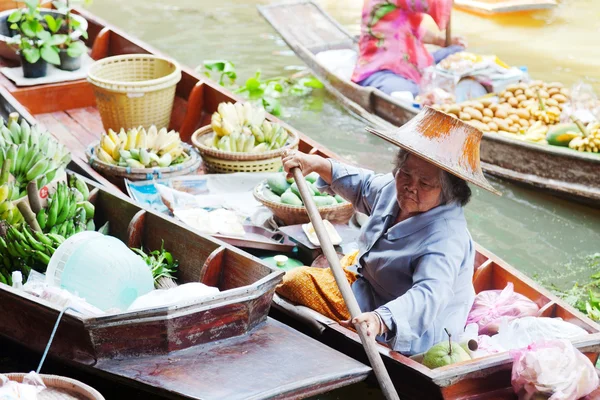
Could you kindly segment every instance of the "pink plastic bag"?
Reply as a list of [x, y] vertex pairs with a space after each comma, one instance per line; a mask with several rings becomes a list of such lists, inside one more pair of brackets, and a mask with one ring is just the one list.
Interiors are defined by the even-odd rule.
[[505, 317], [508, 321], [518, 318], [528, 316], [535, 316], [539, 311], [539, 307], [532, 301], [523, 295], [514, 292], [514, 285], [509, 282], [503, 291], [495, 290], [482, 291], [476, 296], [471, 310], [468, 316], [467, 323], [476, 323], [479, 327], [479, 334], [493, 335], [497, 333], [501, 322]]
[[513, 388], [520, 400], [527, 400], [541, 398], [546, 398], [550, 400], [577, 400], [591, 393], [598, 387], [599, 379], [594, 367], [590, 360], [572, 345], [570, 341], [562, 339], [535, 343], [525, 348], [511, 351], [510, 354], [513, 359], [512, 375], [511, 379]]

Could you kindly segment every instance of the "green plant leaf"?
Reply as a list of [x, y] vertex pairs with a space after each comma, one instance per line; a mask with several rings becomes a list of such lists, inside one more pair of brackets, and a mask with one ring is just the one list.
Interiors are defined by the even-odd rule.
[[13, 23], [20, 22], [23, 15], [20, 9], [17, 10], [15, 10], [8, 18], [8, 22]]
[[33, 38], [37, 36], [37, 28], [38, 24], [37, 21], [33, 20], [29, 20], [22, 22], [20, 31], [27, 37]]
[[76, 41], [76, 42], [71, 43], [67, 49], [67, 54], [71, 57], [76, 58], [87, 52], [87, 48], [84, 43], [80, 41]]
[[45, 43], [49, 45], [58, 46], [64, 44], [67, 40], [68, 36], [63, 34], [55, 34], [57, 35], [52, 35]]
[[60, 0], [58, 1], [53, 1], [52, 3], [55, 8], [60, 12], [62, 13], [66, 13], [69, 9], [66, 2], [64, 1], [60, 1]]
[[224, 60], [205, 60], [203, 63], [205, 69], [216, 72], [223, 72], [225, 69], [225, 64], [230, 62]]
[[44, 42], [46, 42], [50, 40], [52, 36], [50, 32], [43, 30], [38, 32], [37, 32], [36, 36], [41, 40]]
[[60, 63], [60, 59], [58, 50], [56, 47], [48, 45], [43, 45], [40, 53], [42, 58], [49, 63], [55, 65], [59, 65]]
[[251, 99], [255, 99], [262, 98], [264, 95], [264, 91], [262, 88], [258, 88], [258, 89], [251, 91], [249, 91], [249, 98]]
[[257, 78], [253, 77], [252, 77], [248, 79], [247, 78], [245, 85], [246, 89], [250, 92], [254, 91], [260, 88], [261, 83], [260, 82]]
[[318, 89], [324, 88], [324, 87], [323, 83], [316, 78], [315, 77], [311, 77], [309, 78], [304, 78], [300, 79], [299, 83], [307, 87]]
[[14, 30], [18, 30], [19, 28], [19, 26], [15, 23], [14, 23], [10, 25], [10, 28]]
[[281, 114], [281, 105], [279, 101], [277, 99], [268, 97], [266, 97], [266, 96], [262, 98], [262, 102], [263, 106], [267, 112], [275, 116], [280, 116]]
[[26, 0], [24, 1], [28, 9], [30, 14], [34, 14], [39, 6], [39, 0]]
[[46, 21], [48, 28], [52, 33], [56, 33], [58, 30], [60, 26], [55, 18], [50, 14], [46, 14], [45, 16], [44, 14], [44, 20]]
[[22, 50], [23, 57], [24, 56], [26, 60], [26, 61], [32, 64], [36, 63], [40, 58], [41, 54], [40, 55], [40, 50], [36, 48], [26, 48]]

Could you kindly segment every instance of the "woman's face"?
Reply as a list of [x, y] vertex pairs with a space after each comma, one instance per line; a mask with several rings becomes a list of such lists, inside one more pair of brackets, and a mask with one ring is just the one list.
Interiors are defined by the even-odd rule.
[[440, 180], [441, 170], [432, 164], [412, 154], [409, 154], [403, 166], [396, 173], [395, 178], [397, 193], [397, 199], [400, 209], [405, 213], [412, 214], [425, 212], [440, 205], [441, 193], [441, 184]]

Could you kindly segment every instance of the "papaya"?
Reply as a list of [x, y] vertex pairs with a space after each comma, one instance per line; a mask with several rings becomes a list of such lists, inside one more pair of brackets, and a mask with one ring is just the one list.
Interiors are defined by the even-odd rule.
[[576, 124], [572, 123], [567, 124], [558, 124], [552, 127], [548, 132], [546, 136], [546, 139], [550, 145], [568, 147], [571, 140], [574, 138], [582, 135]]
[[339, 203], [344, 203], [347, 201], [340, 196], [336, 194], [334, 197], [338, 204]]
[[319, 177], [320, 177], [318, 173], [314, 172], [312, 172], [305, 177], [305, 178], [308, 182], [313, 183], [315, 183]]
[[263, 193], [262, 193], [265, 199], [270, 201], [279, 203], [282, 201], [281, 200], [280, 196], [274, 193], [273, 191], [266, 187], [263, 188]]
[[284, 174], [278, 174], [267, 179], [267, 183], [272, 192], [278, 195], [282, 195], [291, 185], [287, 182]]
[[327, 195], [327, 193], [323, 193], [319, 191], [315, 183], [312, 183], [308, 182], [309, 186], [311, 186], [311, 187], [313, 191], [315, 196], [323, 196]]
[[288, 188], [281, 196], [281, 203], [286, 204], [298, 206], [303, 206], [303, 203], [300, 198], [289, 189]]
[[328, 195], [324, 196], [313, 196], [313, 199], [317, 207], [329, 206], [337, 204], [337, 203], [336, 199], [332, 196]]
[[[291, 190], [296, 196], [301, 197], [297, 184], [294, 182], [291, 186], [290, 188]], [[314, 189], [310, 183], [308, 183], [307, 186], [310, 192], [311, 196], [315, 196], [315, 194]]]

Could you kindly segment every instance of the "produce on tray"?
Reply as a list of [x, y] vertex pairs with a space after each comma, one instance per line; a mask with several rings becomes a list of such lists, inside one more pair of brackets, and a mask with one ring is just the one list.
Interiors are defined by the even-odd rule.
[[102, 134], [100, 141], [95, 150], [98, 159], [106, 163], [123, 167], [140, 168], [167, 167], [185, 162], [189, 157], [184, 148], [178, 132], [173, 130], [169, 131], [165, 128], [158, 129], [153, 125], [146, 131], [144, 127], [133, 128], [126, 131], [122, 128], [118, 134], [111, 129]]
[[528, 83], [522, 83], [510, 85], [503, 91], [499, 95], [500, 103], [507, 103], [515, 108], [528, 110], [532, 118], [548, 125], [554, 124], [558, 122], [562, 110], [569, 99], [569, 92], [560, 82], [547, 83], [538, 80]]
[[10, 224], [16, 224], [22, 221], [22, 216], [18, 209], [14, 204], [13, 201], [19, 199], [19, 191], [13, 182], [9, 181], [9, 172], [12, 159], [5, 159], [2, 164], [2, 167], [0, 171], [0, 219], [6, 221]]
[[[302, 200], [296, 184], [293, 179], [287, 180], [283, 172], [267, 179], [267, 184], [263, 189], [263, 196], [268, 200], [285, 204], [299, 206], [305, 206]], [[319, 192], [315, 185], [316, 181], [319, 176], [315, 172], [306, 176], [305, 179], [317, 207], [332, 206], [341, 203], [348, 203], [339, 196], [332, 196], [326, 193]]]
[[254, 107], [249, 103], [235, 103], [225, 102], [219, 104], [217, 112], [213, 113], [211, 120], [211, 126], [214, 132], [212, 136], [207, 138], [204, 144], [209, 147], [229, 152], [261, 153], [278, 149], [286, 145], [288, 137], [288, 132], [278, 124], [269, 122], [265, 118], [266, 114], [264, 109]]
[[159, 286], [159, 281], [163, 278], [175, 280], [176, 279], [173, 275], [176, 271], [179, 265], [179, 262], [173, 258], [172, 254], [164, 249], [164, 242], [163, 240], [160, 250], [153, 251], [146, 254], [141, 248], [132, 248], [133, 251], [142, 257], [142, 258], [150, 268], [156, 286]]
[[600, 146], [600, 123], [596, 122], [585, 127], [580, 123], [577, 124], [579, 131], [571, 130], [567, 131], [565, 134], [570, 136], [574, 136], [568, 143], [569, 147], [581, 152], [591, 152], [598, 153]]

